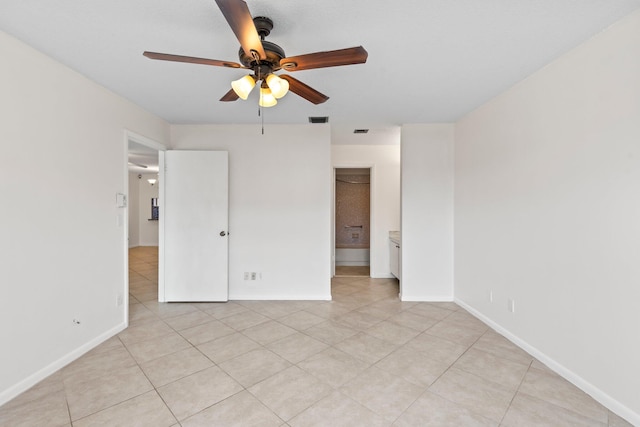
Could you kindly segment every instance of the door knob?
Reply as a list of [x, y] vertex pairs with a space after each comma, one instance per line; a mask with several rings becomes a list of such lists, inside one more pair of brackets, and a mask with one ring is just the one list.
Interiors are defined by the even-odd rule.
[[221, 231], [220, 234], [220, 236], [224, 237], [225, 235], [226, 237], [226, 232], [225, 231]]

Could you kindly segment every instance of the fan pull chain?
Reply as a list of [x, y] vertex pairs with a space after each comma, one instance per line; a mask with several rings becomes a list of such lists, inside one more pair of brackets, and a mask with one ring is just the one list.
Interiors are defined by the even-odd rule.
[[[264, 135], [264, 107], [261, 106], [263, 98], [262, 90], [260, 90], [260, 99], [258, 111], [258, 116], [261, 117], [261, 134]], [[262, 81], [261, 73], [261, 69], [258, 69], [258, 81]]]
[[261, 119], [261, 132], [263, 136], [264, 134], [264, 112], [263, 108], [260, 104], [262, 104], [262, 92], [260, 92], [260, 99], [258, 110], [258, 117], [262, 118]]

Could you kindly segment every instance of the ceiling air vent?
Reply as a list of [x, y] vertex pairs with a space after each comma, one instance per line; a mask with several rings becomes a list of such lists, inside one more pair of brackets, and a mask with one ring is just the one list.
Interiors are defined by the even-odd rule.
[[309, 122], [314, 124], [323, 123], [328, 123], [329, 121], [329, 117], [327, 116], [311, 117], [310, 115], [309, 120]]
[[369, 129], [354, 129], [354, 134], [367, 134], [369, 131]]

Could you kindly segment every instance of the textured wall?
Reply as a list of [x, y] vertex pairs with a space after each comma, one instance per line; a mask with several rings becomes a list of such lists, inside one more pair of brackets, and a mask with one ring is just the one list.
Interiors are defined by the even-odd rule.
[[[640, 10], [581, 45], [459, 121], [455, 129], [455, 298], [527, 346], [526, 350], [635, 425], [640, 425], [640, 394], [638, 390], [640, 343], [638, 337], [640, 289], [640, 84], [640, 54]], [[507, 299], [515, 300], [515, 313], [507, 311]]]
[[[229, 248], [229, 299], [299, 300], [312, 299], [331, 300], [331, 191], [332, 171], [330, 167], [330, 127], [322, 125], [270, 125], [263, 136], [258, 125], [171, 125], [173, 149], [225, 150], [229, 152], [229, 229], [230, 233]], [[261, 280], [244, 281], [244, 272], [261, 272]]]
[[[158, 141], [168, 140], [168, 125], [163, 121], [30, 47], [0, 31], [0, 51], [4, 60], [0, 70], [0, 151], [0, 190], [3, 206], [0, 228], [0, 246], [2, 298], [0, 302], [0, 335], [4, 351], [0, 351], [0, 405], [12, 398], [124, 328], [127, 303], [117, 306], [118, 295], [126, 296], [125, 281], [126, 236], [124, 226], [124, 209], [116, 206], [116, 193], [125, 193], [126, 151], [124, 128]], [[81, 325], [73, 324], [72, 318], [80, 319]]]
[[[370, 183], [370, 177], [367, 175], [340, 175], [336, 177], [336, 238], [335, 240], [337, 248], [369, 248], [370, 242]], [[362, 228], [352, 228], [346, 226], [360, 226], [361, 224]], [[358, 184], [342, 182], [344, 181], [353, 182], [357, 182]]]
[[401, 170], [402, 193], [401, 198], [401, 300], [406, 301], [452, 301], [454, 293], [453, 270], [454, 266], [453, 253], [454, 224], [453, 220], [454, 206], [454, 124], [408, 124], [402, 126], [401, 157], [402, 161]]

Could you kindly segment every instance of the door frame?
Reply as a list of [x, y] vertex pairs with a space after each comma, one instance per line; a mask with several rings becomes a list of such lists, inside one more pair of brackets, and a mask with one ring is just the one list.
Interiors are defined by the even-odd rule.
[[344, 163], [336, 163], [332, 165], [332, 171], [333, 173], [332, 180], [331, 217], [331, 278], [335, 277], [335, 270], [336, 264], [335, 257], [336, 211], [336, 169], [352, 168], [365, 169], [370, 169], [370, 209], [369, 213], [370, 217], [370, 278], [375, 277], [371, 261], [374, 257], [374, 253], [377, 254], [375, 233], [372, 231], [376, 230], [376, 219], [374, 207], [375, 205], [375, 177], [376, 169], [375, 164], [371, 163], [346, 162]]
[[[124, 129], [123, 137], [124, 151], [123, 167], [124, 179], [124, 193], [127, 201], [124, 210], [123, 232], [124, 252], [124, 274], [123, 287], [124, 323], [128, 328], [129, 314], [129, 208], [129, 178], [128, 161], [129, 141], [157, 150], [159, 158], [159, 179], [158, 188], [160, 205], [164, 197], [164, 151], [168, 150], [165, 145], [157, 141], [127, 129]], [[158, 294], [160, 299], [160, 286], [164, 287], [164, 279], [163, 274], [164, 268], [164, 235], [163, 230], [162, 215], [160, 215], [159, 222], [159, 231]]]

